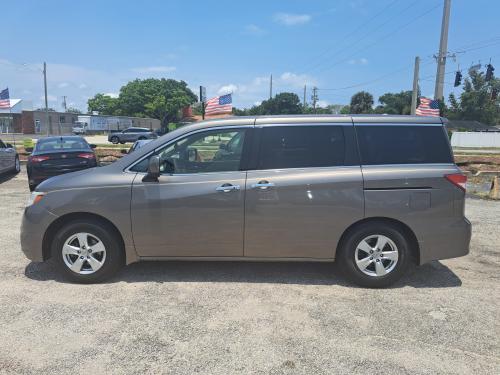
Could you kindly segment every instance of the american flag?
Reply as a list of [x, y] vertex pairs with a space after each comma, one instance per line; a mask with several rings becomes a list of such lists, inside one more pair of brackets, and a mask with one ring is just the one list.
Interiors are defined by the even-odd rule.
[[7, 88], [0, 92], [0, 109], [9, 109], [10, 107], [9, 91], [8, 88]]
[[420, 99], [420, 104], [416, 110], [416, 115], [421, 116], [430, 116], [439, 117], [440, 115], [439, 104], [438, 100], [432, 100], [428, 98], [423, 97], [421, 98]]
[[231, 113], [232, 111], [232, 94], [227, 94], [225, 95], [219, 96], [209, 99], [206, 103], [205, 110], [205, 114], [208, 115], [216, 114]]

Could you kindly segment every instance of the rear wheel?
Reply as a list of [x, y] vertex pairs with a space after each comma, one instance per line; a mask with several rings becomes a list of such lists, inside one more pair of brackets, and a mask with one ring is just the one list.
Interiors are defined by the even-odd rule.
[[337, 257], [337, 262], [341, 269], [348, 278], [355, 283], [361, 286], [375, 288], [385, 287], [391, 285], [402, 277], [405, 273], [408, 267], [410, 259], [410, 251], [408, 242], [401, 230], [397, 227], [384, 223], [373, 222], [362, 224], [350, 231], [341, 245]]
[[119, 142], [119, 138], [116, 136], [114, 136], [110, 138], [110, 141], [114, 144], [118, 144]]
[[82, 283], [93, 283], [102, 281], [114, 275], [124, 264], [124, 253], [120, 241], [113, 228], [106, 224], [98, 221], [90, 220], [83, 220], [70, 222], [60, 229], [55, 236], [52, 245], [52, 256], [59, 268], [66, 277], [72, 281]]

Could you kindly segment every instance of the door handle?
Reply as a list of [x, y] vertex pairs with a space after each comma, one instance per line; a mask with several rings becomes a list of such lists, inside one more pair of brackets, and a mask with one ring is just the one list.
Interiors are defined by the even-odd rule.
[[262, 190], [266, 190], [270, 188], [275, 186], [275, 184], [264, 180], [257, 183], [251, 185], [252, 188]]
[[238, 185], [234, 185], [227, 183], [220, 186], [215, 189], [218, 192], [222, 192], [227, 193], [232, 191], [236, 191], [240, 190], [240, 186]]

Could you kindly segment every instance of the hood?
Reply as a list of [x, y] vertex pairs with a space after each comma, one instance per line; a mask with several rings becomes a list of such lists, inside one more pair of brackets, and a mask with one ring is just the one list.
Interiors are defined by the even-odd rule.
[[76, 188], [84, 188], [110, 186], [116, 186], [123, 183], [123, 179], [117, 177], [125, 172], [111, 168], [112, 164], [107, 166], [90, 168], [74, 172], [52, 177], [42, 182], [36, 189], [36, 191], [46, 192], [60, 190], [64, 190]]

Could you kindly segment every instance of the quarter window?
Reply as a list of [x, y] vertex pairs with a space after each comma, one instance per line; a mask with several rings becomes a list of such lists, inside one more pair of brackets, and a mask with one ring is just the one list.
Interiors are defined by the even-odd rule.
[[383, 126], [375, 125], [356, 126], [361, 156], [362, 164], [367, 165], [400, 164], [443, 163], [453, 163], [453, 159], [448, 141], [447, 136], [442, 126], [435, 126], [387, 125]]
[[259, 169], [273, 169], [319, 167], [338, 166], [344, 164], [345, 156], [345, 143], [343, 130], [342, 126], [311, 126], [282, 126], [264, 127], [263, 131], [260, 154]]
[[[242, 129], [240, 130], [221, 130], [196, 133], [188, 136], [170, 144], [156, 153], [160, 158], [160, 171], [164, 174], [182, 174], [215, 172], [236, 171], [240, 170], [240, 166], [242, 155], [244, 140], [246, 131]], [[141, 172], [146, 172], [149, 160], [145, 159], [131, 168], [132, 171]]]

